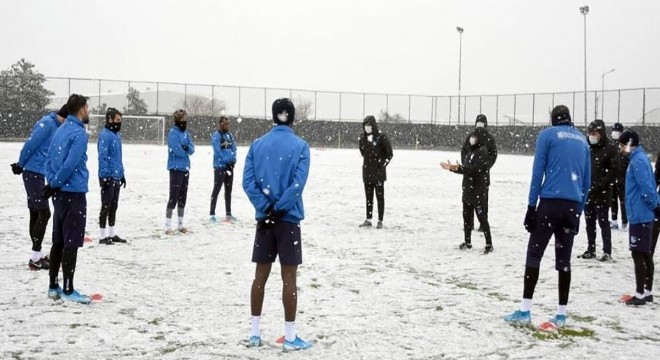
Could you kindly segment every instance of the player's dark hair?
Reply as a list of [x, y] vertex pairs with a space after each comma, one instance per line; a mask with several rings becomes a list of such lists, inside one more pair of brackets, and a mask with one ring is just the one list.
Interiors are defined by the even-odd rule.
[[87, 104], [88, 97], [83, 96], [78, 94], [71, 94], [67, 102], [67, 108], [69, 112], [69, 114], [76, 116], [80, 110]]
[[122, 116], [123, 116], [121, 112], [115, 108], [111, 107], [109, 108], [108, 108], [105, 116], [106, 122], [109, 122], [110, 120], [114, 120], [117, 115]]

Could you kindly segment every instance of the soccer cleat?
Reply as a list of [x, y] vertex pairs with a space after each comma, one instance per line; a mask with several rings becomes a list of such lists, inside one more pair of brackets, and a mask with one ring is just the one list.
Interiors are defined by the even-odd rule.
[[649, 303], [653, 303], [654, 302], [653, 295], [648, 295], [644, 297], [645, 302]]
[[53, 300], [57, 300], [60, 299], [62, 294], [62, 291], [61, 286], [60, 288], [58, 284], [57, 288], [49, 288], [47, 292], [48, 299], [49, 298]]
[[372, 225], [372, 223], [370, 219], [365, 220], [361, 225], [358, 226], [361, 227], [371, 227]]
[[176, 230], [174, 229], [166, 229], [165, 232], [166, 235], [174, 235], [176, 232]]
[[613, 260], [610, 254], [605, 253], [599, 260], [599, 261], [604, 262], [612, 262]]
[[645, 299], [641, 299], [636, 297], [637, 296], [632, 296], [631, 298], [625, 301], [625, 304], [631, 306], [638, 306], [645, 305], [646, 303]]
[[112, 245], [114, 245], [113, 239], [114, 238], [108, 237], [104, 238], [99, 240], [99, 244]]
[[587, 259], [594, 259], [596, 258], [596, 254], [595, 252], [585, 251], [583, 254], [578, 256], [578, 258]]
[[68, 301], [84, 304], [90, 304], [92, 300], [88, 297], [79, 293], [76, 289], [71, 294], [67, 294], [63, 292], [61, 292], [61, 296], [60, 294], [61, 299]]
[[210, 223], [217, 223], [217, 219], [215, 215], [210, 215], [209, 220]]
[[283, 344], [283, 351], [290, 351], [303, 350], [308, 349], [312, 347], [312, 343], [304, 341], [297, 336], [296, 337], [294, 341], [289, 341], [285, 340]]
[[382, 229], [383, 228], [383, 224], [382, 221], [378, 221], [377, 224], [376, 228], [378, 229]]
[[526, 325], [531, 323], [531, 312], [529, 311], [522, 311], [518, 310], [513, 313], [508, 315], [507, 315], [503, 318], [505, 322], [509, 323], [513, 325]]
[[48, 270], [49, 268], [49, 259], [46, 257], [44, 257], [40, 259], [36, 261], [36, 262], [30, 259], [28, 265], [29, 265], [29, 269], [34, 271], [41, 270]]
[[262, 341], [260, 336], [252, 336], [248, 339], [248, 343], [247, 346], [250, 347], [258, 347], [262, 345]]
[[225, 216], [225, 221], [228, 222], [233, 222], [238, 220], [238, 219], [230, 214]]
[[127, 240], [124, 239], [119, 237], [119, 236], [116, 235], [111, 238], [113, 243], [127, 243]]
[[177, 230], [181, 233], [186, 234], [184, 233], [188, 233], [188, 229], [185, 227], [179, 227]]
[[493, 252], [494, 249], [492, 245], [487, 245], [484, 250], [484, 254], [488, 254], [492, 252]]
[[564, 328], [565, 326], [566, 321], [567, 317], [566, 315], [561, 315], [557, 314], [548, 321], [553, 324], [558, 328]]
[[613, 229], [618, 230], [619, 228], [619, 226], [617, 222], [613, 221], [612, 223], [611, 221], [611, 225], [610, 228]]
[[472, 247], [471, 243], [463, 242], [465, 243], [460, 244], [459, 247], [460, 250], [472, 249]]

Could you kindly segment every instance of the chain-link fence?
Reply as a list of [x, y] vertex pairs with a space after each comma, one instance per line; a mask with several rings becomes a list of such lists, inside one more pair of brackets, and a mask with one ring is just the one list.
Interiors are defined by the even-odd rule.
[[89, 96], [93, 107], [99, 111], [107, 107], [125, 109], [130, 107], [129, 90], [135, 89], [146, 106], [148, 115], [165, 115], [184, 107], [191, 115], [218, 116], [222, 112], [227, 115], [256, 118], [270, 118], [270, 105], [278, 97], [290, 97], [297, 107], [297, 117], [304, 120], [360, 121], [367, 115], [374, 115], [382, 122], [451, 125], [471, 124], [479, 113], [487, 114], [490, 126], [509, 125], [521, 126], [549, 124], [549, 111], [556, 105], [563, 104], [570, 107], [575, 124], [584, 125], [596, 118], [604, 119], [608, 123], [621, 122], [627, 125], [645, 125], [660, 126], [660, 88], [625, 89], [587, 92], [585, 105], [585, 92], [569, 92], [487, 95], [448, 96], [336, 92], [309, 90], [247, 87], [159, 82], [149, 82], [72, 78], [48, 77], [44, 86], [55, 93], [49, 107], [58, 108], [72, 92]]

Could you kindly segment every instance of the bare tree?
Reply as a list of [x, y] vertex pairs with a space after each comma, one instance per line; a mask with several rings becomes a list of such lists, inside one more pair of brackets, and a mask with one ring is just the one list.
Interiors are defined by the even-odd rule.
[[212, 116], [221, 112], [226, 109], [226, 104], [224, 100], [217, 100], [213, 101], [209, 98], [204, 96], [196, 95], [187, 95], [186, 99], [181, 101], [179, 104], [179, 107], [185, 109], [189, 115], [196, 116]]
[[388, 112], [383, 110], [381, 110], [379, 114], [379, 122], [388, 123], [399, 123], [406, 122], [406, 120], [403, 116], [402, 114], [396, 113], [392, 115]]

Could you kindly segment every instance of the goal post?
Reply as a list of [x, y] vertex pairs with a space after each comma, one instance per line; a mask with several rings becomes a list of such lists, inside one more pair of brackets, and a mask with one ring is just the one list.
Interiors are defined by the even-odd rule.
[[[165, 145], [166, 141], [165, 128], [165, 116], [144, 116], [122, 115], [122, 125], [121, 130], [122, 140], [128, 143], [155, 144]], [[97, 114], [90, 114], [90, 120], [87, 129], [88, 134], [93, 138], [97, 138], [99, 133], [105, 126], [105, 115]]]

